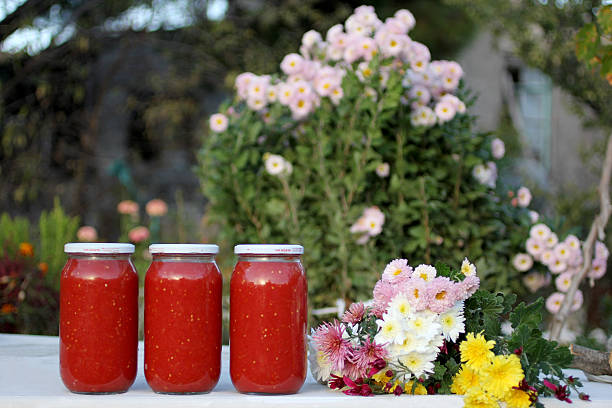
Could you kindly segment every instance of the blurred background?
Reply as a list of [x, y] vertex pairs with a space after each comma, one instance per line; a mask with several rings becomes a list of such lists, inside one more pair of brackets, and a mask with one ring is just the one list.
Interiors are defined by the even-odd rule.
[[[196, 174], [197, 154], [208, 133], [208, 119], [222, 101], [232, 97], [234, 77], [245, 70], [259, 74], [276, 72], [283, 56], [298, 49], [302, 34], [311, 28], [322, 32], [345, 19], [362, 1], [273, 0], [5, 0], [0, 2], [0, 205], [0, 237], [3, 241], [0, 283], [6, 304], [0, 306], [0, 331], [55, 333], [56, 279], [64, 261], [62, 243], [75, 239], [79, 226], [93, 226], [94, 240], [140, 242], [137, 267], [143, 274], [148, 261], [144, 249], [147, 241], [208, 242], [215, 237], [214, 221], [206, 218], [206, 203]], [[471, 111], [478, 116], [477, 130], [495, 132], [506, 144], [508, 158], [501, 173], [507, 183], [527, 185], [534, 194], [535, 208], [547, 215], [581, 227], [584, 237], [598, 205], [596, 189], [606, 137], [612, 128], [612, 86], [576, 60], [572, 38], [600, 1], [548, 0], [417, 0], [369, 2], [383, 19], [401, 7], [411, 10], [418, 22], [410, 37], [428, 45], [434, 59], [455, 59], [464, 67], [466, 85], [479, 97]], [[612, 302], [594, 304], [594, 326], [606, 324]], [[609, 275], [594, 290], [594, 298], [611, 290]], [[117, 206], [127, 199], [138, 204], [137, 212]], [[16, 270], [25, 278], [10, 286], [8, 276]], [[25, 318], [17, 303], [31, 309]], [[34, 291], [35, 275], [44, 279]], [[140, 236], [133, 229], [144, 226]]]

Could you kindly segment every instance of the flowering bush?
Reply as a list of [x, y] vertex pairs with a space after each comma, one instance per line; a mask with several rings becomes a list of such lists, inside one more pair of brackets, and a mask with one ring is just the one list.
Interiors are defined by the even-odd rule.
[[[517, 296], [496, 294], [480, 289], [475, 266], [465, 259], [459, 272], [442, 265], [420, 265], [413, 270], [404, 259], [396, 259], [388, 264], [375, 287], [371, 306], [355, 302], [338, 322], [324, 323], [312, 331], [310, 343], [310, 364], [313, 375], [317, 380], [348, 395], [369, 395], [377, 393], [444, 394], [454, 393], [464, 395], [465, 407], [498, 406], [502, 401], [512, 408], [526, 408], [534, 404], [539, 406], [538, 397], [553, 396], [568, 403], [571, 390], [577, 391], [581, 384], [574, 378], [565, 376], [562, 370], [570, 364], [572, 357], [568, 349], [543, 339], [540, 331], [542, 300], [530, 305], [520, 304], [513, 309]], [[508, 319], [512, 333], [503, 335], [501, 321]], [[587, 395], [579, 393], [580, 399], [588, 399]]]
[[221, 223], [221, 240], [231, 244], [238, 242], [299, 242], [304, 244], [311, 302], [316, 306], [327, 306], [339, 298], [347, 300], [365, 299], [389, 253], [399, 253], [420, 263], [430, 263], [432, 258], [458, 263], [466, 252], [486, 274], [481, 276], [484, 286], [508, 290], [513, 284], [518, 290], [517, 272], [508, 266], [514, 240], [510, 226], [530, 224], [527, 209], [496, 197], [497, 167], [495, 161], [504, 156], [503, 142], [471, 131], [474, 118], [465, 110], [472, 100], [461, 83], [462, 69], [456, 62], [432, 60], [428, 48], [408, 37], [415, 22], [410, 11], [400, 10], [382, 22], [371, 6], [361, 6], [343, 24], [331, 27], [324, 36], [312, 30], [304, 34], [299, 54], [288, 54], [280, 63], [281, 75], [240, 74], [236, 79], [236, 98], [209, 118], [211, 134], [201, 152], [200, 178], [209, 201], [210, 219]]
[[[534, 293], [541, 289], [545, 289], [554, 282], [555, 291], [549, 295], [546, 301], [546, 308], [552, 315], [559, 311], [565, 295], [569, 289], [573, 275], [580, 273], [584, 260], [581, 241], [574, 235], [570, 234], [566, 236], [564, 240], [560, 241], [556, 233], [547, 225], [543, 223], [539, 223], [532, 226], [529, 231], [529, 236], [524, 243], [526, 253], [519, 253], [515, 255], [512, 262], [515, 269], [525, 274], [522, 279], [526, 287]], [[587, 275], [592, 284], [596, 280], [601, 278], [605, 275], [609, 253], [607, 247], [601, 242], [597, 240], [591, 269]], [[585, 297], [580, 289], [576, 291], [571, 309], [576, 312], [582, 305]]]
[[[5, 213], [0, 218], [0, 332], [57, 335], [58, 321], [59, 277], [65, 261], [63, 246], [67, 241], [74, 240], [77, 231], [78, 219], [65, 214], [58, 200], [55, 200], [53, 211], [43, 211], [40, 217], [37, 229], [33, 227], [27, 219], [19, 217], [12, 217]], [[37, 240], [31, 239], [35, 235], [39, 236]]]

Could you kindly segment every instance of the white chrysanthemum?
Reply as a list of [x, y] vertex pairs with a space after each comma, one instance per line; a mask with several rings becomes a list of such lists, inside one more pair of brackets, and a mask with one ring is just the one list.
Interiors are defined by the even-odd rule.
[[271, 175], [278, 175], [284, 172], [286, 167], [286, 163], [285, 159], [281, 156], [273, 154], [269, 154], [265, 159], [265, 168], [267, 172]]
[[389, 304], [387, 311], [391, 315], [398, 320], [408, 320], [413, 315], [411, 306], [409, 301], [407, 297], [403, 294], [398, 294], [393, 298]]
[[555, 262], [556, 258], [553, 251], [551, 250], [546, 250], [541, 253], [540, 258], [540, 262], [546, 265], [550, 265], [550, 264]]
[[542, 253], [546, 248], [544, 246], [540, 240], [531, 237], [527, 239], [526, 244], [526, 249], [528, 253], [537, 259]]
[[439, 122], [444, 123], [450, 120], [455, 116], [456, 112], [456, 108], [450, 103], [445, 101], [441, 101], [436, 104], [435, 108], [435, 112]]
[[570, 246], [564, 243], [559, 243], [554, 247], [553, 251], [555, 255], [559, 260], [567, 262], [571, 256], [572, 252]]
[[388, 314], [384, 314], [382, 320], [377, 320], [376, 322], [380, 329], [375, 337], [375, 341], [380, 344], [385, 343], [396, 343], [398, 344], [402, 342], [404, 337], [401, 322], [396, 319], [392, 316]]
[[432, 353], [433, 354], [426, 354], [414, 352], [406, 355], [402, 356], [399, 360], [406, 368], [412, 372], [415, 377], [419, 377], [424, 374], [428, 374], [433, 372], [434, 366], [433, 362], [437, 355]]
[[522, 187], [517, 190], [518, 205], [521, 207], [526, 207], [530, 204], [532, 197], [530, 190], [526, 187]]
[[515, 255], [512, 262], [514, 267], [519, 271], [524, 272], [530, 269], [533, 265], [533, 260], [530, 255], [522, 253], [518, 253], [520, 254]]
[[322, 37], [320, 33], [315, 30], [310, 30], [305, 33], [302, 38], [302, 44], [309, 49], [316, 45], [320, 44], [322, 41]]
[[326, 383], [330, 377], [332, 372], [332, 366], [327, 356], [322, 352], [316, 349], [313, 341], [309, 337], [309, 354], [308, 352], [309, 365], [313, 376], [318, 382]]
[[546, 246], [551, 249], [555, 247], [556, 246], [558, 242], [558, 238], [556, 234], [553, 232], [551, 232], [551, 233], [545, 241]]
[[425, 281], [430, 281], [434, 278], [435, 278], [437, 273], [436, 268], [430, 265], [420, 264], [422, 265], [417, 266], [414, 271], [413, 273], [413, 277], [419, 278], [424, 280]]
[[385, 178], [389, 176], [390, 171], [390, 167], [389, 163], [385, 162], [383, 162], [377, 166], [375, 171], [378, 177]]
[[537, 239], [541, 241], [546, 241], [549, 237], [551, 235], [551, 231], [549, 227], [544, 224], [540, 223], [533, 226], [531, 228], [529, 233], [531, 237]]
[[559, 259], [555, 259], [554, 261], [549, 264], [548, 265], [550, 271], [554, 274], [558, 274], [564, 272], [567, 268], [567, 263]]
[[500, 139], [499, 138], [495, 138], [491, 143], [491, 148], [493, 157], [498, 160], [504, 157], [505, 153], [505, 146], [504, 142]]
[[572, 281], [572, 273], [568, 272], [565, 272], [561, 274], [555, 279], [555, 285], [557, 289], [561, 292], [565, 292], [564, 293], [568, 291]]
[[427, 313], [419, 312], [414, 315], [406, 324], [407, 330], [413, 333], [418, 337], [427, 339], [431, 338], [441, 331], [441, 327], [438, 319], [438, 315], [434, 313]]
[[224, 115], [220, 113], [216, 113], [212, 115], [211, 114], [209, 125], [210, 123], [210, 128], [212, 131], [217, 133], [222, 132], [226, 130], [228, 126], [228, 118]]
[[579, 250], [580, 248], [580, 240], [574, 235], [568, 235], [563, 242], [573, 250]]
[[461, 272], [466, 276], [471, 276], [476, 274], [476, 269], [475, 265], [470, 262], [466, 256], [463, 261], [461, 267]]
[[528, 213], [530, 220], [532, 224], [536, 223], [539, 219], [539, 213], [535, 211], [531, 210]]
[[441, 314], [439, 319], [442, 329], [442, 333], [445, 339], [450, 341], [455, 342], [459, 335], [465, 331], [465, 324], [464, 326], [465, 319], [463, 313], [463, 304], [461, 303]]

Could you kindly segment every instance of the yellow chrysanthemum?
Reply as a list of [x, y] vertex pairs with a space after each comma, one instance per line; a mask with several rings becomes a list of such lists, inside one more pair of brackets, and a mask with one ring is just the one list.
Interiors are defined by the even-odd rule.
[[464, 398], [464, 408], [499, 408], [499, 405], [496, 399], [491, 395], [479, 387], [477, 387], [469, 391]]
[[529, 394], [521, 390], [511, 389], [506, 395], [503, 401], [507, 403], [508, 408], [528, 408], [531, 404]]
[[485, 366], [481, 371], [482, 387], [495, 396], [501, 399], [514, 387], [518, 385], [524, 377], [524, 373], [519, 358], [514, 354], [505, 356], [507, 355], [494, 356], [490, 365]]
[[413, 391], [413, 387], [414, 381], [409, 381], [409, 382], [405, 384], [404, 391], [409, 394], [416, 395], [427, 395], [427, 390], [422, 384], [417, 382], [416, 386], [414, 389], [414, 393]]
[[480, 382], [479, 377], [476, 371], [464, 365], [463, 365], [459, 372], [454, 376], [453, 382], [450, 389], [452, 393], [463, 395], [467, 393], [470, 389], [474, 388], [479, 387]]
[[494, 356], [494, 354], [491, 350], [496, 342], [491, 340], [487, 341], [481, 332], [475, 336], [474, 333], [468, 333], [465, 340], [460, 345], [461, 361], [466, 363], [467, 366], [477, 371], [489, 363]]
[[378, 383], [382, 384], [383, 385], [387, 383], [390, 378], [392, 378], [391, 376], [387, 376], [386, 374], [388, 370], [387, 368], [384, 368], [377, 373], [372, 376], [372, 379]]

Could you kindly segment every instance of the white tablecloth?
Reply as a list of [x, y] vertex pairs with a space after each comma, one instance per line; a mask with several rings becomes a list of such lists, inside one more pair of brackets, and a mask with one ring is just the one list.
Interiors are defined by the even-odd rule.
[[[227, 347], [223, 348], [222, 369], [220, 381], [211, 393], [200, 395], [162, 395], [154, 393], [147, 385], [143, 371], [143, 344], [139, 344], [139, 366], [138, 375], [133, 385], [127, 393], [114, 395], [79, 395], [71, 393], [63, 386], [59, 374], [58, 337], [16, 335], [0, 334], [0, 408], [45, 407], [76, 407], [80, 408], [97, 407], [103, 408], [124, 407], [144, 408], [207, 407], [217, 406], [226, 408], [237, 407], [287, 406], [308, 407], [361, 407], [372, 408], [372, 404], [415, 408], [462, 407], [462, 398], [454, 395], [416, 396], [405, 395], [398, 397], [391, 395], [368, 397], [351, 397], [317, 384], [309, 373], [305, 384], [298, 394], [270, 396], [238, 394], [232, 386], [229, 374], [229, 356]], [[612, 407], [612, 385], [590, 382], [586, 380], [581, 372], [576, 371], [571, 373], [584, 380], [586, 392], [590, 394], [593, 402], [587, 403], [576, 400], [572, 406], [551, 398], [544, 401], [547, 407], [586, 407], [595, 408]]]

